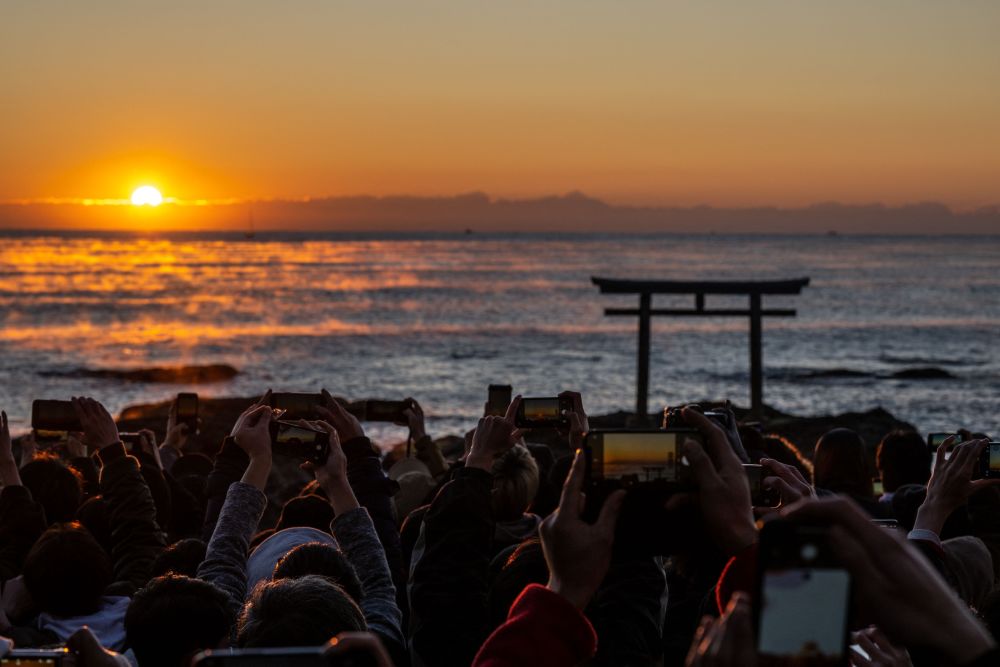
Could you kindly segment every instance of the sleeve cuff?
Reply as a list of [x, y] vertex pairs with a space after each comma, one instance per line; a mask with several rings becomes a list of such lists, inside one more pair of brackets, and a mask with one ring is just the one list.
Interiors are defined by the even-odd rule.
[[907, 538], [909, 540], [917, 540], [930, 542], [941, 549], [942, 545], [940, 536], [932, 530], [915, 528], [908, 533]]

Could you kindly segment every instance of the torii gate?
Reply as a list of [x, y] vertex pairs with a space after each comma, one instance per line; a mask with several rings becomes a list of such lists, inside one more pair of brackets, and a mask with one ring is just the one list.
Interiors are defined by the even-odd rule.
[[[639, 308], [605, 308], [605, 316], [639, 316], [636, 413], [644, 418], [648, 413], [650, 322], [652, 316], [709, 317], [745, 316], [750, 318], [751, 413], [758, 419], [762, 416], [763, 392], [761, 324], [762, 317], [795, 317], [795, 309], [777, 309], [763, 310], [762, 295], [797, 295], [810, 283], [810, 278], [776, 281], [654, 281], [626, 280], [592, 277], [592, 281], [603, 294], [639, 294]], [[696, 306], [692, 309], [653, 309], [652, 294], [694, 294]], [[705, 294], [720, 295], [748, 295], [749, 309], [705, 309]]]

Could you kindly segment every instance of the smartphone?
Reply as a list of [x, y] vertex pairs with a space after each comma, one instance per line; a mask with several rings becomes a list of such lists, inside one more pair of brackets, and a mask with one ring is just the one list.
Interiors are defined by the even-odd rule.
[[195, 435], [198, 430], [198, 395], [195, 393], [178, 393], [176, 399], [176, 404], [177, 422], [186, 424], [188, 427], [188, 435]]
[[882, 528], [889, 529], [899, 529], [899, 524], [896, 519], [871, 519], [872, 523]]
[[750, 489], [752, 506], [757, 507], [775, 507], [780, 504], [780, 494], [774, 490], [766, 489], [763, 485], [763, 481], [767, 476], [768, 472], [760, 464], [743, 464], [743, 469], [747, 477]]
[[329, 434], [323, 431], [318, 431], [290, 422], [278, 420], [270, 424], [272, 447], [272, 451], [276, 455], [312, 462], [318, 465], [324, 464], [328, 458], [330, 446]]
[[827, 539], [828, 527], [776, 520], [765, 523], [760, 533], [757, 582], [754, 613], [759, 661], [763, 665], [806, 667], [817, 666], [847, 665], [851, 590], [851, 575], [834, 556]]
[[491, 384], [488, 388], [488, 394], [486, 412], [486, 416], [505, 416], [507, 410], [512, 399], [512, 389], [511, 385], [497, 385]]
[[57, 649], [14, 649], [0, 659], [0, 665], [4, 666], [33, 667], [49, 667], [62, 665], [64, 660], [69, 654], [67, 648]]
[[366, 421], [379, 422], [389, 422], [399, 424], [407, 424], [407, 417], [402, 413], [411, 407], [411, 402], [407, 401], [398, 401], [368, 400], [364, 402], [364, 418]]
[[656, 482], [674, 485], [688, 485], [690, 478], [686, 465], [682, 463], [683, 455], [681, 447], [686, 438], [703, 443], [703, 436], [695, 429], [680, 429], [671, 431], [656, 430], [642, 431], [591, 431], [585, 436], [584, 447], [588, 460], [589, 478], [598, 481], [614, 481], [627, 488], [644, 482]]
[[218, 649], [203, 652], [195, 656], [192, 665], [196, 667], [270, 667], [274, 665], [287, 665], [291, 667], [377, 667], [377, 661], [372, 654], [364, 650], [357, 650], [339, 654], [335, 656], [325, 655], [325, 647], [291, 647], [285, 648], [233, 649]]
[[316, 419], [318, 416], [315, 411], [316, 406], [324, 406], [325, 402], [321, 393], [286, 393], [272, 393], [270, 401], [270, 407], [284, 411], [283, 417], [290, 420], [301, 419]]
[[873, 492], [876, 497], [880, 497], [885, 493], [884, 489], [884, 485], [881, 479], [873, 479], [872, 486], [873, 484]]
[[930, 433], [927, 438], [928, 446], [932, 454], [942, 445], [947, 438], [954, 436], [956, 440], [952, 443], [952, 447], [962, 442], [962, 435], [955, 433]]
[[522, 398], [515, 417], [515, 426], [522, 428], [556, 428], [568, 423], [567, 413], [573, 410], [572, 400], [567, 397], [548, 397], [544, 398]]
[[983, 451], [981, 457], [981, 478], [988, 479], [1000, 478], [1000, 442], [988, 442]]
[[70, 401], [37, 399], [32, 403], [32, 410], [31, 425], [34, 430], [57, 432], [80, 431], [84, 430]]
[[127, 451], [132, 452], [138, 450], [141, 437], [141, 434], [136, 432], [119, 432], [119, 438], [124, 445]]

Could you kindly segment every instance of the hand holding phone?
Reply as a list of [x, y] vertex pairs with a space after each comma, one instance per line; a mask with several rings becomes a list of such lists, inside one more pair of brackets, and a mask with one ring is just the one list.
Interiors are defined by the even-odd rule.
[[[782, 512], [785, 519], [835, 527], [836, 531], [828, 531], [828, 544], [855, 581], [854, 592], [867, 620], [874, 623], [894, 642], [904, 645], [916, 645], [934, 651], [945, 664], [968, 664], [991, 649], [996, 643], [986, 628], [974, 618], [967, 605], [956, 596], [934, 567], [906, 540], [892, 532], [874, 525], [859, 507], [845, 497], [830, 497], [806, 501]], [[810, 619], [816, 614], [814, 598], [810, 607]]]
[[766, 475], [761, 483], [777, 493], [780, 505], [787, 506], [803, 498], [815, 497], [815, 491], [810, 483], [795, 466], [785, 464], [773, 459], [764, 458], [759, 461]]
[[556, 397], [534, 398], [522, 398], [518, 407], [514, 423], [518, 428], [533, 429], [554, 429], [564, 427], [568, 424], [568, 413], [574, 410], [573, 401], [567, 396], [561, 395]]
[[113, 418], [101, 403], [89, 397], [73, 397], [72, 402], [84, 434], [87, 446], [92, 449], [99, 449], [120, 441], [117, 426]]
[[604, 579], [611, 562], [611, 549], [614, 539], [616, 522], [626, 493], [620, 489], [606, 499], [595, 524], [587, 524], [581, 517], [586, 463], [582, 452], [577, 452], [563, 488], [558, 511], [551, 514], [543, 521], [539, 531], [544, 555], [550, 571], [548, 587], [568, 600], [578, 609], [584, 609]]
[[488, 395], [484, 413], [484, 416], [504, 416], [512, 398], [512, 388], [509, 384], [503, 385], [492, 384], [488, 386]]
[[364, 437], [364, 430], [357, 416], [351, 412], [348, 408], [335, 399], [327, 390], [323, 389], [320, 393], [324, 403], [316, 410], [320, 418], [331, 424], [336, 430], [342, 444], [357, 438]]
[[850, 573], [840, 561], [830, 543], [828, 525], [780, 520], [766, 522], [760, 533], [755, 609], [758, 654], [764, 665], [807, 667], [844, 664], [848, 649], [849, 617], [852, 585]]
[[270, 440], [272, 452], [277, 455], [309, 462], [318, 465], [326, 464], [330, 451], [330, 445], [331, 437], [329, 433], [303, 421], [295, 422], [278, 420], [269, 422]]
[[684, 446], [684, 453], [690, 464], [697, 486], [697, 493], [706, 529], [719, 548], [727, 555], [735, 555], [757, 540], [757, 532], [752, 511], [749, 485], [740, 460], [733, 451], [725, 434], [719, 426], [696, 410], [685, 408], [679, 413], [685, 424], [699, 430], [704, 438], [704, 444], [688, 440]]
[[927, 485], [927, 494], [924, 502], [918, 510], [913, 528], [930, 530], [940, 535], [946, 520], [954, 511], [966, 503], [969, 496], [983, 487], [1000, 483], [1000, 479], [975, 479], [981, 476], [984, 456], [988, 456], [987, 440], [970, 440], [957, 445], [950, 456], [946, 456], [946, 448], [952, 444], [950, 437], [938, 449], [933, 461], [932, 473]]

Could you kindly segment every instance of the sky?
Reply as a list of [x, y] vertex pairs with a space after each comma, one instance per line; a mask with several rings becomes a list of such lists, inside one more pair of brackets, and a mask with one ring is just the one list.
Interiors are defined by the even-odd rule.
[[393, 194], [437, 196], [476, 191], [513, 198], [579, 191], [621, 205], [799, 206], [826, 201], [899, 204], [934, 200], [962, 210], [1000, 202], [1000, 3], [989, 0], [950, 2], [900, 0], [655, 2], [642, 0], [442, 1], [383, 0], [102, 2], [5, 0], [0, 9], [0, 202], [123, 200], [139, 185], [154, 184], [168, 197], [209, 202]]

